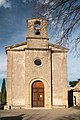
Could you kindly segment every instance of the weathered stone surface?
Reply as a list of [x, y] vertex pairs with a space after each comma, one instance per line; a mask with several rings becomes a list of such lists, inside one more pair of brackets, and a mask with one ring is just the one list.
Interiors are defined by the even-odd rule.
[[[12, 109], [13, 108], [18, 108], [16, 107], [22, 108], [20, 107], [27, 108], [32, 108], [32, 91], [33, 93], [32, 86], [33, 82], [38, 81], [42, 81], [44, 85], [44, 108], [60, 107], [67, 107], [68, 105], [68, 100], [67, 96], [68, 92], [67, 87], [67, 49], [63, 47], [51, 44], [48, 43], [47, 25], [47, 21], [42, 19], [30, 19], [32, 20], [28, 20], [28, 29], [27, 42], [26, 42], [19, 44], [10, 46], [6, 48], [8, 61], [7, 62], [7, 103], [8, 109], [10, 105]], [[42, 32], [38, 36], [34, 34], [34, 22], [36, 21], [40, 21], [40, 32]], [[37, 59], [40, 59], [41, 61], [41, 65], [35, 65], [34, 61]]]

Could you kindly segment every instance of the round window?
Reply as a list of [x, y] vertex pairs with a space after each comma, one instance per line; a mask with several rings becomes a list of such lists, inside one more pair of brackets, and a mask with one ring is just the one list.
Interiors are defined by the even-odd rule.
[[40, 59], [36, 59], [34, 62], [35, 64], [39, 66], [40, 64], [41, 66], [41, 60]]

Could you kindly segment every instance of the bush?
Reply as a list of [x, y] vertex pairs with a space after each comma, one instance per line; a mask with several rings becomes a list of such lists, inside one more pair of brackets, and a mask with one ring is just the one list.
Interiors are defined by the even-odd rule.
[[69, 83], [70, 87], [74, 87], [78, 82], [79, 81], [70, 81]]

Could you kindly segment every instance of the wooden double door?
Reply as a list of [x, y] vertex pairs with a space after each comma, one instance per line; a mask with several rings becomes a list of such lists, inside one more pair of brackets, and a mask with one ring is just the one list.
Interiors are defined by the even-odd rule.
[[32, 107], [44, 107], [44, 86], [43, 82], [39, 81], [37, 81], [33, 83], [32, 86]]

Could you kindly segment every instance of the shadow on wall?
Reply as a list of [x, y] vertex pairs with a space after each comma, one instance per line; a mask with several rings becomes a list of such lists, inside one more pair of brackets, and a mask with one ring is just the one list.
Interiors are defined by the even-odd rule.
[[22, 116], [24, 115], [20, 115], [18, 116], [11, 116], [5, 117], [1, 117], [0, 120], [22, 120], [24, 118]]

